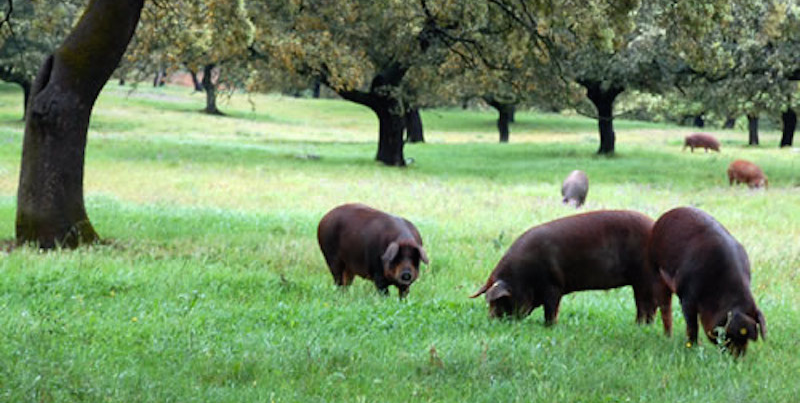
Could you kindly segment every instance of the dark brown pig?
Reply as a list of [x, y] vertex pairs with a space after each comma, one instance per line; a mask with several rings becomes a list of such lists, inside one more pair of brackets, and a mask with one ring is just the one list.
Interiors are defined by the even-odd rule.
[[637, 322], [652, 322], [656, 309], [656, 297], [669, 292], [657, 272], [650, 267], [646, 258], [647, 242], [653, 222], [648, 216], [632, 211], [596, 211], [565, 217], [531, 228], [514, 242], [490, 275], [484, 286], [471, 296], [473, 298], [485, 293], [491, 317], [514, 316], [520, 318], [527, 316], [536, 307], [544, 305], [545, 325], [556, 323], [561, 296], [574, 291], [614, 288], [632, 284], [637, 310]]
[[334, 208], [323, 217], [318, 226], [318, 239], [320, 247], [336, 284], [340, 286], [350, 286], [355, 275], [371, 280], [382, 293], [387, 294], [390, 284], [398, 287], [400, 298], [406, 297], [409, 286], [418, 278], [420, 261], [428, 264], [429, 260], [424, 249], [421, 237], [416, 227], [406, 219], [388, 214], [361, 204], [346, 204]]
[[691, 152], [693, 152], [695, 148], [704, 148], [707, 153], [710, 148], [715, 151], [720, 152], [720, 144], [718, 140], [710, 134], [706, 133], [694, 133], [685, 137], [685, 143], [683, 147], [684, 151], [686, 147], [690, 147]]
[[735, 355], [744, 354], [749, 339], [755, 341], [760, 333], [763, 339], [766, 333], [766, 323], [763, 315], [756, 305], [750, 290], [750, 272], [748, 256], [741, 244], [718, 222], [708, 214], [696, 208], [680, 207], [669, 211], [660, 217], [654, 225], [649, 246], [649, 253], [652, 265], [659, 270], [666, 284], [679, 297], [686, 324], [689, 343], [697, 343], [698, 333], [698, 315], [708, 338], [715, 343], [724, 342]]
[[577, 208], [583, 205], [588, 191], [588, 179], [584, 171], [578, 170], [573, 170], [562, 183], [561, 193], [563, 197], [562, 202], [573, 206]]
[[745, 160], [736, 160], [729, 165], [727, 172], [729, 180], [729, 185], [742, 183], [746, 183], [750, 189], [763, 187], [768, 188], [768, 179], [760, 168], [753, 163]]

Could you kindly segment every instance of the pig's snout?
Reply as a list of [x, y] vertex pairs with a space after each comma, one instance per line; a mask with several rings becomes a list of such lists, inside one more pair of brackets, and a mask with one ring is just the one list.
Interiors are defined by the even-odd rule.
[[413, 276], [411, 272], [407, 270], [401, 273], [400, 280], [406, 283], [410, 282], [412, 280]]

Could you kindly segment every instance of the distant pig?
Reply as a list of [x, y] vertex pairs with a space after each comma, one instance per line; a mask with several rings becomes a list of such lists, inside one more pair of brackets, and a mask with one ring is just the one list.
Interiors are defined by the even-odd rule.
[[562, 202], [573, 206], [576, 208], [580, 207], [585, 201], [588, 190], [588, 179], [584, 171], [578, 170], [573, 170], [562, 183], [561, 193], [563, 197]]
[[706, 133], [694, 133], [685, 137], [685, 142], [683, 148], [684, 151], [686, 147], [690, 147], [691, 152], [693, 152], [695, 148], [704, 148], [707, 153], [709, 148], [715, 151], [720, 152], [720, 144], [718, 140], [710, 134]]
[[517, 239], [498, 263], [486, 282], [471, 298], [484, 294], [489, 306], [490, 317], [527, 317], [537, 306], [544, 305], [545, 325], [556, 324], [561, 296], [575, 291], [605, 289], [632, 285], [637, 309], [636, 322], [651, 323], [657, 307], [656, 299], [669, 293], [658, 273], [649, 266], [646, 256], [647, 242], [654, 220], [638, 212], [610, 210], [590, 212], [562, 218], [531, 228]]
[[421, 237], [416, 227], [406, 219], [388, 214], [361, 204], [347, 204], [336, 207], [326, 214], [319, 223], [317, 234], [320, 247], [336, 284], [340, 286], [349, 286], [356, 275], [373, 281], [380, 292], [388, 295], [388, 287], [392, 285], [397, 286], [401, 300], [407, 295], [409, 287], [418, 277], [420, 261], [428, 264], [429, 260], [423, 246]]
[[[708, 339], [715, 343], [724, 342], [734, 355], [744, 354], [749, 340], [757, 340], [759, 333], [764, 339], [766, 334], [766, 321], [761, 311], [757, 308], [750, 290], [750, 263], [745, 249], [723, 226], [707, 213], [695, 208], [681, 207], [669, 211], [656, 220], [649, 245], [649, 254], [652, 266], [658, 269], [668, 287], [678, 295], [687, 327], [686, 331], [690, 346], [698, 341], [698, 315]], [[672, 298], [669, 294], [666, 303]]]
[[742, 183], [746, 183], [749, 188], [759, 188], [761, 187], [768, 188], [768, 179], [760, 168], [753, 163], [745, 160], [736, 160], [729, 165], [727, 172], [729, 180], [729, 185]]

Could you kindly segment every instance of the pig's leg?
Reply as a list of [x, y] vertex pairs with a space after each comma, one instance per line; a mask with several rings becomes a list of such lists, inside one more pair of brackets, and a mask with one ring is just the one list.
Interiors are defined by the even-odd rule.
[[682, 303], [682, 309], [686, 324], [686, 330], [688, 341], [691, 345], [697, 344], [698, 338], [698, 311], [696, 305], [692, 302], [688, 302], [686, 303]]
[[399, 293], [399, 297], [400, 299], [404, 299], [407, 295], [409, 290], [409, 286], [407, 285], [399, 285], [397, 286]]
[[373, 280], [376, 286], [376, 287], [381, 294], [385, 296], [389, 294], [388, 286], [390, 285], [388, 281], [384, 278], [382, 277], [378, 277]]
[[562, 295], [560, 291], [554, 287], [550, 287], [545, 290], [544, 295], [544, 307], [545, 325], [548, 326], [554, 325], [557, 321], [559, 309], [560, 300]]

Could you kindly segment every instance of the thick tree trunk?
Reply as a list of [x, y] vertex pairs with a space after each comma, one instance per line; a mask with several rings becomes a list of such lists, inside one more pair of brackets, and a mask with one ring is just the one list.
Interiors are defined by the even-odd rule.
[[612, 86], [606, 89], [603, 88], [601, 82], [589, 81], [578, 82], [587, 89], [587, 96], [592, 102], [597, 110], [598, 118], [598, 125], [600, 137], [600, 146], [598, 150], [598, 154], [613, 155], [615, 148], [615, 133], [613, 127], [613, 105], [616, 97], [625, 90], [622, 87]]
[[515, 119], [516, 105], [511, 105], [509, 113], [509, 123], [515, 123]]
[[499, 143], [509, 143], [509, 125], [513, 120], [515, 104], [507, 102], [500, 101], [491, 96], [484, 96], [484, 101], [498, 111], [497, 127], [499, 134]]
[[734, 117], [727, 117], [723, 125], [723, 129], [733, 129], [735, 126], [736, 118]]
[[758, 123], [759, 119], [758, 114], [747, 114], [748, 121], [749, 137], [748, 145], [759, 145]]
[[97, 96], [117, 66], [133, 34], [143, 6], [143, 0], [91, 0], [81, 19], [60, 47], [46, 59], [33, 84], [24, 137], [17, 202], [16, 239], [19, 244], [32, 243], [42, 248], [52, 248], [57, 246], [72, 247], [96, 241], [98, 237], [86, 214], [83, 197], [84, 156], [90, 115]]
[[396, 114], [390, 107], [378, 106], [373, 109], [378, 117], [379, 121], [379, 142], [376, 160], [380, 161], [386, 165], [393, 166], [406, 166], [403, 152], [404, 143], [403, 138], [403, 134], [405, 127], [405, 116]]
[[215, 64], [204, 65], [202, 83], [202, 87], [206, 94], [206, 105], [204, 112], [208, 114], [219, 115], [224, 115], [216, 106], [216, 85], [213, 81], [212, 75]]
[[793, 138], [795, 131], [797, 123], [797, 115], [795, 111], [791, 108], [787, 108], [787, 110], [782, 113], [782, 135], [780, 143], [780, 147], [791, 147], [793, 144]]
[[407, 137], [407, 141], [413, 143], [424, 142], [424, 134], [422, 122], [418, 108], [411, 108], [407, 110], [405, 117], [405, 122]]
[[[338, 94], [345, 99], [368, 107], [376, 113], [379, 121], [379, 141], [376, 159], [389, 166], [405, 166], [406, 162], [403, 153], [404, 141], [403, 137], [406, 127], [403, 100], [395, 98], [396, 90], [409, 68], [396, 62], [390, 64], [376, 74], [371, 83], [369, 92], [350, 90], [337, 90]], [[332, 88], [325, 77], [321, 77], [322, 82]]]
[[204, 91], [204, 88], [197, 76], [197, 72], [196, 71], [192, 69], [188, 69], [194, 88], [195, 91], [199, 92]]

